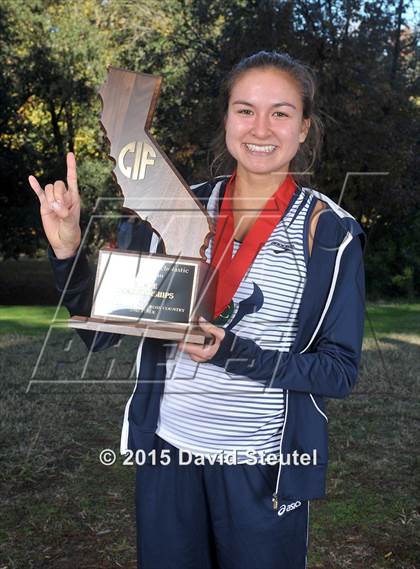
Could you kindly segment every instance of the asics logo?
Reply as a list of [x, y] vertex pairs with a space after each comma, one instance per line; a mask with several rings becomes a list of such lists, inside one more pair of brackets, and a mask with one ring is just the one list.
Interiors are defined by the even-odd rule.
[[300, 506], [301, 506], [301, 501], [297, 501], [295, 502], [290, 504], [286, 506], [286, 504], [284, 504], [279, 508], [278, 512], [278, 516], [282, 516], [284, 513], [292, 511], [296, 509]]

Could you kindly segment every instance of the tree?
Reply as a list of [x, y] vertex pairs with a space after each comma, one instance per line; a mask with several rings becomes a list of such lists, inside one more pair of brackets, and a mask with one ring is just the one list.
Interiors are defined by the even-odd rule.
[[[406, 282], [409, 268], [416, 279], [416, 262], [402, 251], [407, 246], [409, 226], [401, 227], [401, 222], [414, 223], [419, 205], [417, 134], [419, 123], [419, 96], [417, 44], [417, 28], [409, 27], [406, 17], [407, 3], [402, 0], [374, 2], [370, 0], [295, 0], [288, 2], [272, 0], [234, 0], [227, 4], [219, 0], [151, 0], [147, 3], [122, 3], [117, 0], [84, 0], [80, 2], [37, 0], [29, 6], [21, 0], [0, 0], [0, 55], [6, 75], [0, 81], [0, 149], [1, 179], [6, 195], [2, 210], [2, 255], [17, 255], [21, 252], [34, 253], [40, 242], [32, 234], [37, 216], [31, 196], [24, 189], [27, 172], [35, 170], [45, 180], [62, 176], [63, 153], [74, 147], [78, 154], [88, 214], [97, 195], [116, 195], [117, 189], [110, 177], [111, 166], [98, 128], [99, 104], [96, 92], [105, 77], [107, 64], [164, 76], [164, 83], [151, 131], [185, 178], [192, 183], [209, 177], [209, 145], [218, 127], [219, 116], [217, 98], [219, 86], [229, 69], [243, 57], [261, 49], [285, 51], [311, 66], [316, 72], [319, 87], [318, 108], [326, 126], [323, 155], [313, 183], [322, 191], [339, 201], [348, 172], [347, 181], [341, 204], [362, 221], [370, 237], [367, 258], [372, 275], [383, 270], [381, 282], [369, 277], [369, 291], [393, 295], [397, 289], [395, 282]], [[92, 235], [91, 244], [102, 242], [99, 225]], [[398, 246], [389, 247], [389, 236], [398, 239]], [[376, 254], [385, 249], [389, 255]], [[13, 231], [4, 231], [8, 223]], [[410, 237], [417, 245], [419, 237]]]

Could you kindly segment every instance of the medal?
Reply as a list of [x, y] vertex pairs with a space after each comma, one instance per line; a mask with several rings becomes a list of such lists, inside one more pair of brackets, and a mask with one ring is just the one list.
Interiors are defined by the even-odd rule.
[[232, 208], [233, 202], [233, 186], [236, 175], [236, 170], [229, 179], [217, 222], [213, 245], [211, 265], [216, 271], [217, 277], [215, 309], [214, 313], [215, 323], [220, 316], [226, 323], [233, 311], [233, 304], [232, 300], [244, 276], [249, 269], [258, 253], [266, 242], [272, 232], [284, 215], [296, 191], [296, 184], [289, 173], [275, 193], [269, 198], [232, 259], [233, 247], [234, 221]]
[[224, 326], [230, 319], [234, 311], [234, 304], [233, 300], [231, 300], [228, 306], [223, 310], [221, 314], [214, 319], [212, 323], [215, 325], [220, 326]]

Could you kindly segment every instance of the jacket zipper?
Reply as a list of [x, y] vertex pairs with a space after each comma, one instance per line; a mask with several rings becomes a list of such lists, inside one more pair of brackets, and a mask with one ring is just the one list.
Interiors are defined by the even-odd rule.
[[287, 420], [288, 410], [288, 400], [289, 392], [290, 391], [286, 390], [285, 414], [285, 416], [281, 435], [280, 444], [280, 459], [275, 491], [272, 496], [272, 504], [274, 510], [278, 510], [279, 504], [278, 495], [278, 491], [281, 471], [282, 465], [282, 449], [283, 437]]
[[[323, 311], [311, 337], [306, 347], [298, 353], [301, 354], [308, 350], [318, 332], [324, 318], [331, 302], [335, 288], [341, 261], [342, 254], [347, 246], [353, 238], [352, 233], [348, 232], [340, 245], [335, 264], [332, 281], [327, 299]], [[285, 416], [279, 445], [280, 457], [279, 466], [275, 490], [272, 496], [272, 505], [274, 510], [278, 510], [279, 506], [279, 496], [278, 496], [282, 464], [282, 450], [283, 438], [286, 427], [288, 411], [288, 402], [289, 390], [286, 390]]]

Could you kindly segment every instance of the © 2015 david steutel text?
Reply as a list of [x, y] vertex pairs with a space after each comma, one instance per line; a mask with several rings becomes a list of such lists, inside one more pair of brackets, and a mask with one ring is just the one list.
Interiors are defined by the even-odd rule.
[[194, 454], [190, 451], [180, 450], [172, 455], [170, 449], [163, 449], [158, 452], [155, 448], [147, 453], [144, 450], [140, 449], [135, 452], [131, 450], [127, 451], [123, 460], [122, 464], [127, 466], [148, 464], [165, 466], [174, 461], [181, 466], [192, 464], [198, 465], [211, 464], [226, 464], [230, 465], [243, 464], [253, 465], [258, 464], [276, 465], [280, 463], [283, 465], [304, 466], [317, 465], [317, 449], [313, 449], [312, 453], [300, 453], [296, 450], [291, 453], [281, 454], [252, 450], [240, 451], [222, 451], [210, 455], [198, 454]]

